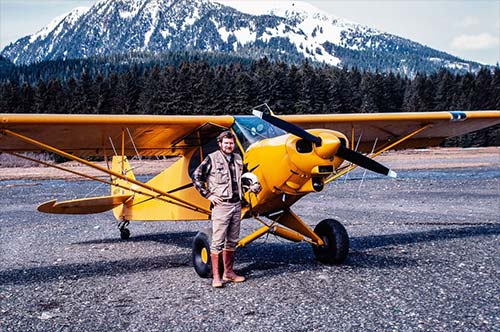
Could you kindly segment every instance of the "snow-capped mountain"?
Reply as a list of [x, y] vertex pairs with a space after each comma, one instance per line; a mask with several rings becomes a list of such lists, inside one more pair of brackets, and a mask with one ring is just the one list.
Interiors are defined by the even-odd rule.
[[410, 74], [420, 71], [433, 71], [444, 66], [453, 70], [473, 71], [481, 67], [477, 63], [465, 61], [453, 56], [396, 36], [337, 18], [308, 5], [295, 2], [293, 6], [274, 9], [263, 15], [249, 14], [210, 0], [101, 0], [89, 8], [78, 8], [65, 15], [54, 19], [51, 23], [34, 34], [20, 39], [4, 48], [0, 55], [17, 64], [26, 64], [46, 60], [89, 57], [101, 55], [142, 51], [154, 53], [165, 51], [203, 51], [228, 53], [238, 56], [256, 58], [267, 56], [272, 59], [279, 59], [298, 62], [305, 59], [337, 66], [356, 66], [362, 69], [399, 72]]

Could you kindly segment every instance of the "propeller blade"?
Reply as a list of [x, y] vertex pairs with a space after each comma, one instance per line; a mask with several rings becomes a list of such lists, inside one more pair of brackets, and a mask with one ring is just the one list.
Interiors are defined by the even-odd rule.
[[[340, 145], [336, 153], [339, 157], [352, 163], [374, 172], [395, 178], [398, 174], [374, 160], [362, 154]], [[276, 117], [271, 114], [255, 110], [253, 110], [251, 114], [289, 133], [308, 141], [314, 143], [317, 147], [321, 146], [321, 138], [313, 135], [301, 128], [291, 123], [285, 121]]]
[[268, 113], [261, 112], [253, 109], [252, 114], [273, 125], [287, 132], [306, 140], [316, 144], [317, 146], [321, 146], [321, 138], [313, 135], [301, 128], [293, 124], [280, 119]]
[[360, 153], [345, 147], [346, 146], [340, 146], [336, 154], [338, 156], [352, 163], [369, 170], [374, 172], [394, 178], [397, 178], [397, 173], [393, 171], [376, 161]]

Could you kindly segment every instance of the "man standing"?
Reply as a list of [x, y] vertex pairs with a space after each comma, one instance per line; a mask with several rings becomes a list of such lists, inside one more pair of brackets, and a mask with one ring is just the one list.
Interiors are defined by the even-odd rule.
[[200, 194], [211, 202], [212, 208], [212, 240], [210, 249], [213, 275], [212, 286], [216, 288], [223, 287], [218, 267], [221, 252], [224, 266], [223, 280], [233, 282], [244, 282], [245, 278], [236, 274], [233, 270], [235, 251], [240, 232], [242, 191], [241, 186], [241, 178], [243, 171], [243, 164], [241, 156], [234, 152], [235, 144], [235, 138], [231, 131], [224, 131], [217, 138], [219, 149], [206, 157], [193, 173], [193, 184]]

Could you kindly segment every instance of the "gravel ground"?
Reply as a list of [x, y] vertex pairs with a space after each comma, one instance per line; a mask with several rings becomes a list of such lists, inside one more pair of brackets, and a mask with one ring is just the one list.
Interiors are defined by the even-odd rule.
[[[239, 251], [235, 268], [249, 279], [243, 284], [226, 284], [223, 289], [211, 289], [211, 280], [197, 277], [191, 263], [191, 243], [196, 231], [206, 226], [206, 222], [149, 223], [137, 222], [130, 225], [132, 236], [129, 241], [121, 241], [111, 213], [86, 216], [47, 215], [36, 212], [38, 203], [54, 198], [65, 199], [108, 193], [108, 188], [88, 181], [40, 180], [22, 181], [16, 180], [0, 181], [2, 208], [0, 221], [0, 331], [270, 331], [461, 331], [500, 331], [499, 241], [500, 237], [500, 166], [460, 169], [400, 170], [398, 179], [392, 180], [370, 175], [363, 179], [361, 171], [352, 172], [347, 181], [341, 179], [331, 184], [321, 193], [307, 196], [294, 206], [294, 211], [312, 225], [326, 218], [334, 218], [343, 222], [351, 237], [351, 247], [348, 261], [342, 266], [327, 266], [316, 263], [310, 245], [293, 243], [270, 236], [259, 240]], [[243, 223], [242, 236], [259, 226], [249, 219]]]

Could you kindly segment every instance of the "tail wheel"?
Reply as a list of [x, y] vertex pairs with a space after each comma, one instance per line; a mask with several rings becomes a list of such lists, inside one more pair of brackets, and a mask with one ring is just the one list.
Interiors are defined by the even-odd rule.
[[324, 241], [324, 245], [322, 246], [313, 245], [313, 251], [317, 260], [322, 263], [327, 264], [341, 264], [346, 260], [349, 250], [349, 238], [346, 230], [341, 223], [333, 219], [326, 219], [322, 221], [315, 227], [314, 232]]
[[194, 268], [196, 272], [199, 276], [203, 278], [207, 278], [212, 276], [212, 272], [210, 256], [210, 241], [209, 237], [206, 233], [202, 232], [198, 232], [194, 239], [192, 249], [192, 259]]
[[127, 228], [121, 228], [120, 231], [120, 236], [122, 240], [128, 240], [130, 238], [130, 234], [131, 234], [129, 229]]
[[126, 227], [129, 225], [129, 221], [128, 220], [124, 220], [118, 223], [118, 227], [120, 231], [120, 236], [122, 240], [128, 240], [130, 237], [130, 230]]

